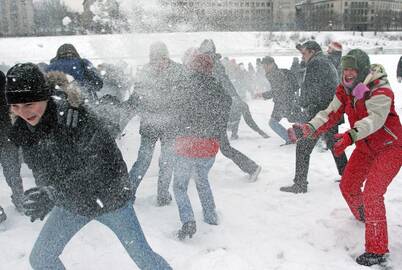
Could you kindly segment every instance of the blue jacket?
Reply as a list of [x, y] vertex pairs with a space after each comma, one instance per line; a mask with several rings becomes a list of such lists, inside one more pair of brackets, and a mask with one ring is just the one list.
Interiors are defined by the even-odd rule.
[[61, 58], [57, 59], [53, 59], [46, 69], [46, 72], [55, 71], [59, 71], [72, 76], [81, 86], [85, 87], [89, 91], [99, 91], [103, 86], [103, 82], [101, 78], [96, 70], [90, 61], [86, 59], [76, 58]]

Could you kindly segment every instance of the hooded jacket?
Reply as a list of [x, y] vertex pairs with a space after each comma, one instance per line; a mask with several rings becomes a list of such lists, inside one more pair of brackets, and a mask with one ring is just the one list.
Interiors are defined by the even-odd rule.
[[93, 92], [99, 91], [103, 86], [103, 81], [99, 75], [96, 69], [89, 60], [81, 58], [73, 45], [69, 44], [64, 44], [60, 46], [57, 52], [56, 57], [51, 60], [49, 65], [45, 67], [45, 72], [58, 71], [62, 72], [71, 76], [83, 87], [90, 92], [87, 94], [91, 97], [93, 94]]

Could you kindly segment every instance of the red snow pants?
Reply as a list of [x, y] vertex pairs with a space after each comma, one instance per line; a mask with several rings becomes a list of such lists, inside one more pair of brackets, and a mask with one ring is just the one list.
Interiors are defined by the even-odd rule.
[[[384, 195], [388, 186], [399, 171], [402, 164], [402, 147], [397, 145], [375, 153], [369, 154], [366, 152], [362, 152], [357, 149], [353, 152], [347, 164], [341, 180], [340, 187], [342, 194], [353, 214], [360, 221], [359, 207], [363, 207], [365, 219], [365, 246], [366, 252], [378, 254], [383, 254], [388, 252], [388, 242], [386, 212], [384, 202]], [[363, 183], [364, 187], [362, 192]]]

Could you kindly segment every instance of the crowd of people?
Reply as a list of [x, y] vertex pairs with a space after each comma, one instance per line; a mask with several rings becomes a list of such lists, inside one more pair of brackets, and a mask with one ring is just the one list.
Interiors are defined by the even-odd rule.
[[[156, 202], [158, 206], [166, 206], [172, 202], [171, 184], [181, 223], [176, 236], [181, 240], [191, 237], [198, 231], [190, 199], [187, 193], [190, 177], [194, 179], [202, 208], [204, 222], [214, 226], [220, 224], [208, 176], [219, 150], [249, 176], [251, 182], [256, 181], [263, 167], [230, 145], [229, 130], [232, 140], [238, 139], [239, 123], [243, 115], [246, 124], [264, 138], [270, 136], [254, 122], [247, 100], [251, 98], [272, 99], [274, 106], [267, 125], [288, 145], [296, 144], [296, 170], [292, 185], [280, 188], [282, 192], [303, 193], [308, 192], [308, 175], [310, 156], [320, 137], [332, 153], [340, 178], [340, 190], [354, 217], [365, 224], [365, 252], [355, 260], [359, 264], [368, 266], [385, 263], [389, 252], [386, 216], [383, 196], [402, 165], [402, 126], [395, 108], [394, 97], [385, 68], [379, 64], [371, 64], [369, 56], [362, 50], [355, 48], [342, 57], [342, 44], [331, 41], [326, 54], [315, 40], [310, 40], [296, 46], [302, 57], [293, 59], [290, 69], [279, 68], [272, 55], [257, 59], [255, 68], [250, 62], [246, 69], [244, 64], [220, 55], [211, 39], [206, 39], [196, 48], [190, 48], [185, 52], [181, 63], [174, 62], [165, 43], [157, 41], [150, 46], [149, 61], [133, 77], [124, 71], [129, 66], [103, 63], [96, 67], [87, 59], [82, 58], [72, 44], [63, 44], [49, 63], [20, 63], [0, 73], [0, 118], [2, 125], [0, 140], [0, 160], [5, 178], [12, 191], [11, 199], [17, 210], [30, 217], [32, 222], [47, 217], [30, 255], [32, 269], [66, 269], [59, 257], [72, 237], [92, 220], [96, 220], [110, 228], [116, 235], [129, 255], [140, 269], [171, 269], [168, 263], [149, 247], [133, 207], [139, 186], [149, 169], [157, 141], [161, 147]], [[136, 161], [128, 168], [115, 141], [123, 132], [129, 120], [135, 116], [140, 118], [140, 144]], [[24, 191], [20, 170], [22, 159], [32, 171], [36, 186]], [[339, 125], [344, 123], [343, 114], [348, 116], [350, 130], [339, 134]], [[357, 146], [348, 160], [344, 152], [351, 144]], [[398, 82], [402, 77], [402, 56], [397, 69]], [[0, 223], [8, 217], [0, 206]], [[280, 123], [285, 118], [293, 125], [289, 129]]]

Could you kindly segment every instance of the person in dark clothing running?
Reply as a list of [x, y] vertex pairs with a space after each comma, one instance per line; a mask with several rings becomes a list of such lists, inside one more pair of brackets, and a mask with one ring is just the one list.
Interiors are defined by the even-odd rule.
[[[222, 130], [219, 143], [220, 143], [220, 149], [223, 155], [230, 159], [243, 171], [250, 175], [250, 181], [255, 181], [260, 173], [262, 168], [253, 161], [239, 151], [233, 148], [230, 144], [229, 139], [227, 133], [227, 125], [225, 130]], [[220, 54], [216, 53], [216, 48], [214, 42], [210, 39], [205, 39], [201, 44], [199, 48], [199, 52], [207, 54], [213, 59], [214, 64], [212, 72], [212, 76], [222, 85], [227, 95], [231, 96], [233, 100], [234, 99], [240, 99], [233, 85], [227, 75], [225, 69], [220, 60], [221, 56]], [[243, 102], [245, 110], [244, 111], [243, 116], [246, 122], [249, 122], [250, 126], [252, 121], [255, 125], [255, 131], [258, 127], [252, 119], [250, 112], [247, 104]], [[226, 110], [230, 113], [230, 107], [226, 108]]]
[[88, 111], [84, 106], [72, 107], [64, 97], [52, 95], [55, 91], [49, 87], [43, 74], [35, 64], [27, 63], [14, 65], [7, 73], [6, 98], [15, 121], [10, 133], [10, 139], [18, 146], [22, 147], [25, 162], [32, 171], [37, 186], [26, 191], [24, 203], [25, 214], [30, 217], [32, 222], [38, 219], [42, 220], [49, 215], [41, 230], [30, 255], [30, 264], [34, 270], [44, 269], [61, 270], [66, 269], [59, 257], [72, 237], [91, 221], [95, 220], [109, 227], [117, 236], [132, 259], [140, 269], [172, 269], [164, 259], [153, 251], [147, 242], [132, 206], [132, 191], [125, 162], [114, 140], [96, 116]]
[[5, 179], [12, 192], [11, 199], [16, 208], [19, 212], [23, 211], [22, 207], [23, 197], [23, 183], [22, 179], [20, 175], [21, 165], [21, 161], [18, 148], [8, 139], [8, 134], [12, 126], [10, 117], [9, 116], [9, 107], [6, 102], [4, 92], [6, 79], [4, 73], [0, 71], [0, 123], [1, 127], [0, 134], [0, 162], [2, 166]]
[[287, 130], [280, 124], [281, 118], [288, 118], [289, 121], [292, 121], [292, 109], [296, 104], [296, 97], [298, 89], [298, 85], [296, 77], [288, 70], [284, 69], [279, 69], [275, 62], [274, 58], [267, 56], [262, 59], [261, 62], [266, 74], [266, 76], [271, 86], [271, 90], [258, 94], [265, 99], [273, 99], [274, 107], [269, 121], [269, 125], [273, 131], [279, 135], [285, 141], [285, 145], [293, 143], [289, 140]]
[[[301, 94], [299, 102], [303, 110], [303, 118], [300, 122], [308, 122], [320, 111], [325, 109], [332, 100], [334, 93], [339, 81], [336, 69], [326, 56], [322, 52], [320, 45], [314, 41], [306, 41], [303, 45], [297, 46], [300, 50], [306, 65], [305, 77], [301, 89]], [[308, 183], [307, 178], [309, 166], [310, 156], [317, 142], [318, 138], [312, 138], [310, 137], [297, 140], [296, 153], [296, 168], [294, 181], [293, 185], [279, 188], [282, 192], [302, 193], [306, 193]], [[337, 157], [332, 150], [335, 143], [334, 139], [334, 135], [338, 133], [338, 126], [336, 125], [326, 133], [322, 135], [333, 155], [338, 171], [339, 175], [343, 175], [342, 174], [347, 162], [347, 157], [344, 153]], [[293, 124], [294, 129], [289, 130], [293, 141], [296, 141], [294, 132], [300, 129], [300, 124]]]
[[150, 62], [146, 65], [138, 72], [134, 89], [134, 93], [129, 100], [139, 101], [140, 129], [141, 141], [138, 153], [137, 159], [129, 172], [130, 178], [134, 186], [134, 191], [136, 192], [151, 163], [154, 150], [157, 141], [160, 140], [161, 144], [161, 152], [159, 160], [159, 169], [157, 197], [157, 206], [163, 206], [167, 205], [171, 202], [172, 198], [169, 192], [169, 187], [172, 177], [174, 157], [173, 149], [175, 130], [177, 123], [177, 110], [181, 105], [182, 93], [185, 91], [187, 83], [187, 76], [185, 70], [182, 65], [175, 62], [170, 59], [167, 47], [163, 42], [155, 42], [150, 47]]

